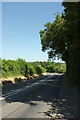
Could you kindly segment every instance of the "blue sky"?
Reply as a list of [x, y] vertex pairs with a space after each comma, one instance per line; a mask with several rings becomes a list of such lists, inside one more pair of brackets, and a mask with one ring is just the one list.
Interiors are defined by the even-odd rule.
[[34, 61], [47, 61], [48, 57], [47, 52], [43, 52], [41, 51], [40, 36], [39, 34], [40, 30], [44, 29], [44, 24], [46, 24], [48, 22], [53, 22], [55, 18], [54, 12], [55, 14], [57, 11], [61, 13], [63, 12], [64, 8], [60, 2], [39, 2], [19, 2], [4, 2], [2, 5], [2, 58], [5, 59], [11, 59], [15, 60], [19, 57], [24, 59], [29, 62]]

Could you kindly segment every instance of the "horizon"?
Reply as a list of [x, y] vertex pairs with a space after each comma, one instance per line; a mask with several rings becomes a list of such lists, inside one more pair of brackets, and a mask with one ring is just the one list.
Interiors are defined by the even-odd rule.
[[[49, 62], [60, 63], [64, 63], [65, 65], [65, 61], [60, 60], [62, 59], [57, 60], [53, 60], [49, 61], [48, 59], [45, 61], [46, 60], [42, 61], [38, 60], [38, 61], [37, 60], [33, 61], [27, 61], [23, 58], [19, 58], [21, 59], [25, 60], [27, 62], [32, 63], [30, 62]], [[5, 59], [0, 58], [2, 60], [12, 60], [16, 61], [18, 58], [16, 59], [7, 59], [3, 58]]]
[[[48, 22], [53, 22], [55, 19], [55, 15], [53, 14], [59, 12], [61, 15], [64, 9], [64, 8], [61, 4], [63, 3], [59, 2], [39, 2], [20, 2], [12, 2], [14, 3], [9, 2], [5, 2], [3, 3], [2, 4], [2, 18], [3, 20], [2, 29], [3, 27], [2, 32], [3, 41], [2, 46], [2, 59], [11, 59], [16, 60], [16, 58], [21, 58], [25, 59], [25, 60], [30, 62], [37, 61], [47, 61], [48, 58], [47, 51], [46, 52], [42, 52], [41, 48], [41, 44], [40, 37], [39, 33], [41, 29], [44, 29], [44, 24], [46, 24]], [[59, 62], [61, 60], [56, 60], [56, 62]]]

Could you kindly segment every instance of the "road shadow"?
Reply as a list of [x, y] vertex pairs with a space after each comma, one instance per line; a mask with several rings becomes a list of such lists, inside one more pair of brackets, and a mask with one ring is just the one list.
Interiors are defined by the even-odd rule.
[[[38, 104], [36, 103], [42, 101], [46, 103], [48, 103], [46, 104], [51, 106], [51, 108], [46, 112], [42, 112], [46, 115], [44, 116], [48, 116], [56, 120], [60, 119], [63, 120], [63, 119], [68, 120], [79, 120], [78, 117], [75, 116], [79, 116], [75, 114], [77, 113], [74, 114], [73, 109], [74, 109], [76, 108], [71, 108], [72, 106], [73, 103], [74, 105], [74, 100], [71, 99], [72, 96], [68, 95], [70, 96], [67, 95], [67, 91], [65, 87], [65, 85], [63, 90], [65, 90], [63, 91], [62, 90], [62, 84], [61, 77], [60, 75], [57, 75], [53, 76], [50, 78], [44, 81], [39, 84], [38, 84], [34, 87], [32, 87], [18, 94], [15, 94], [15, 96], [10, 96], [12, 97], [5, 98], [5, 101], [8, 103], [17, 102], [26, 103], [24, 104], [29, 104], [31, 106], [35, 106]], [[63, 95], [62, 94], [61, 92], [63, 92]], [[66, 93], [66, 95], [64, 94]], [[75, 97], [74, 99], [76, 99]], [[65, 91], [66, 90], [66, 92]]]

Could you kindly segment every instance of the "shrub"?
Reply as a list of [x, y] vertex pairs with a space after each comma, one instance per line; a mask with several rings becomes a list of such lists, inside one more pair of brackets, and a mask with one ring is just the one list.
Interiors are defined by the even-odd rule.
[[47, 70], [40, 65], [37, 66], [35, 66], [35, 67], [37, 74], [45, 73], [46, 71]]
[[31, 75], [36, 74], [36, 70], [34, 66], [35, 65], [29, 65], [29, 74]]

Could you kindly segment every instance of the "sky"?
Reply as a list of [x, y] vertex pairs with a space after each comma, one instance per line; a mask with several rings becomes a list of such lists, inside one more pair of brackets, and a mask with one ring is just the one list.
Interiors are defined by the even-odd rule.
[[47, 61], [48, 57], [47, 52], [42, 52], [41, 47], [41, 43], [40, 36], [39, 32], [45, 28], [44, 25], [45, 24], [48, 22], [53, 22], [55, 19], [55, 15], [53, 14], [59, 12], [61, 15], [65, 7], [63, 7], [61, 2], [3, 2], [2, 5], [2, 59], [8, 59], [15, 60], [18, 58], [22, 58], [26, 60], [27, 62], [40, 61]]

